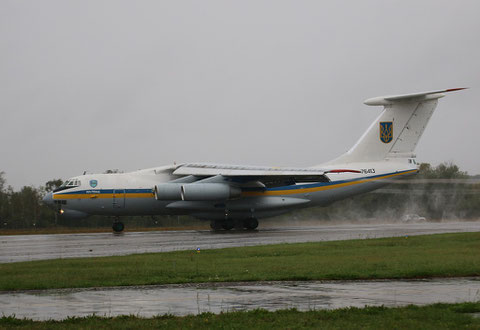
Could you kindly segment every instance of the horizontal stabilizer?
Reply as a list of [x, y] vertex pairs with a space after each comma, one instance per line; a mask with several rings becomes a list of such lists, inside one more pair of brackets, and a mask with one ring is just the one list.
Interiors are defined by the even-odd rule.
[[398, 95], [377, 97], [368, 99], [364, 101], [364, 104], [373, 106], [384, 105], [389, 105], [398, 102], [403, 102], [420, 101], [436, 99], [443, 97], [444, 93], [463, 90], [468, 88], [454, 88], [450, 89], [435, 91], [431, 91], [418, 93]]

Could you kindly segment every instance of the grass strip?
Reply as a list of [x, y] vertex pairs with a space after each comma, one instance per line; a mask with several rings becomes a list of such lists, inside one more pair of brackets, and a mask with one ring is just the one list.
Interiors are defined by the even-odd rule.
[[12, 317], [0, 317], [0, 329], [18, 329], [22, 328], [35, 329], [96, 329], [100, 328], [109, 329], [149, 329], [153, 328], [172, 329], [313, 329], [474, 329], [480, 329], [480, 318], [473, 316], [480, 311], [480, 303], [463, 303], [461, 304], [437, 304], [425, 306], [411, 306], [393, 308], [379, 307], [353, 308], [301, 312], [294, 309], [271, 312], [260, 310], [222, 313], [217, 315], [209, 313], [205, 313], [194, 316], [176, 317], [171, 315], [158, 316], [153, 318], [142, 318], [134, 316], [104, 317], [93, 316], [82, 318], [71, 318], [61, 321], [49, 321], [37, 322], [29, 320], [19, 320]]
[[127, 256], [65, 259], [0, 264], [0, 290], [43, 289], [143, 285], [181, 283], [247, 281], [292, 280], [332, 280], [418, 278], [463, 276], [480, 276], [480, 233], [456, 233], [405, 237], [272, 245], [211, 250], [140, 254]]

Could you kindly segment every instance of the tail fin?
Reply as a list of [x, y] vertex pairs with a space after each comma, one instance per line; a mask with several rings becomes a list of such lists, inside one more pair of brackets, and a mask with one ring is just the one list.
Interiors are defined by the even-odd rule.
[[413, 152], [423, 132], [437, 105], [438, 99], [444, 96], [446, 92], [450, 92], [464, 89], [466, 88], [457, 88], [444, 90], [394, 96], [378, 97], [366, 100], [365, 104], [374, 106], [379, 105], [383, 105], [384, 109], [380, 115], [372, 124], [353, 147], [346, 153], [328, 163], [333, 164], [360, 162], [380, 161], [389, 158], [408, 158], [413, 157]]

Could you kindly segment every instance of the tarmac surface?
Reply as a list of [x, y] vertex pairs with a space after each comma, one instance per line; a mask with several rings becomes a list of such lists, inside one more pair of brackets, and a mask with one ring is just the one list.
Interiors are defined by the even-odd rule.
[[0, 236], [0, 263], [63, 258], [126, 255], [138, 253], [174, 251], [179, 250], [214, 249], [232, 247], [263, 245], [267, 244], [359, 239], [456, 232], [480, 232], [480, 221], [476, 222], [442, 222], [379, 224], [347, 224], [261, 228], [255, 231], [225, 231], [215, 232], [207, 230], [136, 232], [128, 232], [120, 234], [106, 233], [80, 234], [24, 235]]
[[53, 290], [7, 293], [0, 293], [0, 313], [7, 316], [13, 315], [17, 318], [26, 318], [35, 320], [62, 319], [73, 316], [82, 317], [94, 314], [100, 316], [135, 315], [145, 317], [167, 314], [179, 315], [198, 314], [204, 312], [219, 313], [223, 311], [248, 310], [259, 308], [270, 310], [296, 308], [300, 310], [333, 309], [346, 307], [383, 306], [393, 307], [411, 304], [420, 305], [442, 302], [448, 303], [480, 301], [480, 278], [453, 278], [449, 279], [386, 281], [268, 282], [206, 284], [185, 286], [179, 285], [98, 289]]
[[[398, 306], [410, 304], [422, 305], [439, 302], [450, 303], [480, 300], [480, 278], [451, 278], [453, 279], [360, 281], [214, 283], [108, 288], [47, 290], [11, 292], [0, 292], [0, 314], [37, 320], [60, 319], [75, 316], [81, 317], [94, 314], [99, 316], [134, 315], [147, 317], [166, 314], [182, 315], [262, 308], [269, 310], [292, 308], [302, 310], [373, 306]], [[179, 250], [213, 249], [229, 247], [262, 245], [266, 244], [373, 238], [456, 232], [480, 232], [480, 222], [451, 222], [433, 223], [420, 223], [370, 224], [347, 224], [261, 228], [256, 231], [232, 231], [215, 232], [206, 230], [141, 232], [119, 234], [107, 233], [0, 236], [0, 263], [60, 258], [120, 255], [149, 252], [161, 252]]]

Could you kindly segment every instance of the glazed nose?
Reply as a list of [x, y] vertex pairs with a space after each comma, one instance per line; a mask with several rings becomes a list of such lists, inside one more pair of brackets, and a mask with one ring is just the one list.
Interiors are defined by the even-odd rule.
[[54, 204], [53, 198], [53, 194], [50, 192], [48, 193], [44, 196], [42, 200], [43, 204], [48, 205], [49, 205], [49, 206]]

